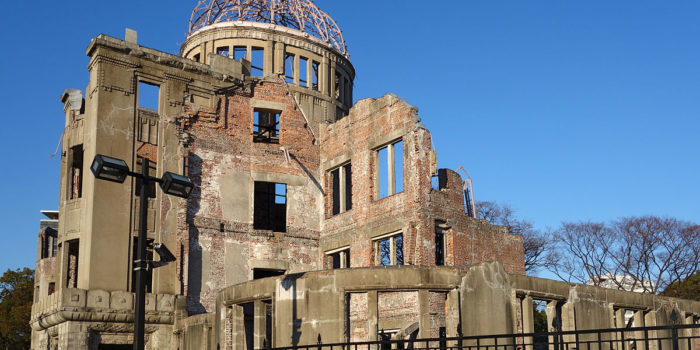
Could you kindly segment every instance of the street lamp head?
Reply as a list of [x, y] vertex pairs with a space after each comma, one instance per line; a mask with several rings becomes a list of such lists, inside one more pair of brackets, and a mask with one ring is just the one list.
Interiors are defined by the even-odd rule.
[[96, 178], [119, 183], [123, 183], [129, 172], [129, 168], [125, 161], [99, 154], [98, 153], [95, 157], [91, 166], [91, 170]]
[[190, 179], [186, 177], [169, 172], [166, 172], [163, 176], [160, 185], [162, 190], [167, 194], [176, 196], [184, 198], [187, 198], [191, 192], [194, 186]]

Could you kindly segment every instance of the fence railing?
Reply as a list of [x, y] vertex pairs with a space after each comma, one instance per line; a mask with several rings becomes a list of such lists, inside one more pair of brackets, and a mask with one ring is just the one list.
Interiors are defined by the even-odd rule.
[[272, 348], [274, 350], [381, 350], [396, 349], [435, 350], [596, 350], [700, 350], [700, 324], [631, 328], [617, 329], [604, 329], [535, 333], [527, 333], [416, 339], [390, 339], [384, 334], [380, 333], [377, 341], [334, 343], [322, 343], [322, 339], [319, 335], [317, 344]]

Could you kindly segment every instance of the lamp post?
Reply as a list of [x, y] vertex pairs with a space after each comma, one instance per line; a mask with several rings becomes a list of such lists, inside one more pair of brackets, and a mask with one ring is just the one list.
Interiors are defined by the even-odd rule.
[[162, 178], [152, 177], [148, 175], [149, 165], [149, 159], [144, 157], [141, 166], [141, 173], [131, 172], [125, 161], [99, 154], [95, 156], [90, 169], [96, 178], [113, 182], [123, 183], [128, 175], [141, 180], [140, 197], [138, 244], [134, 270], [136, 282], [136, 299], [134, 323], [134, 350], [143, 350], [145, 346], [145, 282], [146, 272], [151, 268], [162, 266], [176, 259], [162, 243], [157, 244], [153, 247], [159, 255], [161, 259], [155, 262], [146, 260], [147, 198], [147, 190], [152, 182], [158, 182], [164, 193], [187, 199], [193, 188], [192, 182], [186, 177], [169, 172], [165, 173]]

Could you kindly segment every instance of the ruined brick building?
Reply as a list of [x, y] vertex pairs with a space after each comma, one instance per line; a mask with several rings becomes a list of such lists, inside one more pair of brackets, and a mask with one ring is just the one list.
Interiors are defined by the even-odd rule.
[[132, 342], [134, 297], [132, 275], [140, 183], [132, 180], [122, 184], [96, 180], [87, 169], [96, 153], [123, 159], [137, 172], [144, 158], [150, 159], [152, 176], [169, 171], [186, 175], [197, 185], [190, 199], [180, 199], [149, 188], [148, 240], [164, 244], [174, 252], [178, 261], [153, 270], [147, 284], [147, 347], [151, 349], [234, 349], [315, 343], [319, 334], [328, 342], [376, 339], [379, 329], [394, 337], [455, 335], [460, 324], [464, 334], [505, 333], [532, 329], [532, 298], [546, 300], [549, 319], [560, 318], [565, 329], [611, 326], [614, 312], [633, 310], [640, 322], [664, 323], [669, 309], [682, 310], [686, 322], [695, 322], [700, 312], [699, 304], [525, 277], [521, 237], [466, 215], [462, 178], [452, 170], [438, 169], [429, 131], [421, 124], [417, 108], [393, 95], [353, 102], [354, 69], [339, 28], [330, 17], [307, 0], [200, 1], [194, 10], [180, 57], [138, 45], [135, 32], [127, 30], [125, 41], [100, 34], [87, 46], [89, 82], [85, 90], [67, 89], [61, 97], [65, 114], [58, 213], [46, 212], [51, 222], [41, 225], [35, 299], [32, 311], [32, 349], [129, 349]]

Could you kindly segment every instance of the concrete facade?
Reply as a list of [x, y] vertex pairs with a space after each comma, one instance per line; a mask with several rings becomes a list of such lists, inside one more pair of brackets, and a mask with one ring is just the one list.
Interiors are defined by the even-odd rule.
[[[522, 238], [465, 214], [462, 180], [454, 170], [438, 169], [429, 131], [421, 124], [417, 108], [391, 94], [353, 103], [351, 86], [356, 71], [346, 56], [324, 41], [297, 30], [273, 24], [232, 22], [203, 27], [190, 35], [182, 47], [180, 57], [138, 45], [135, 32], [127, 30], [126, 41], [100, 34], [87, 46], [89, 81], [86, 90], [68, 89], [61, 95], [65, 114], [58, 213], [49, 213], [55, 233], [42, 226], [39, 237], [35, 302], [32, 309], [32, 349], [127, 349], [132, 342], [134, 301], [132, 267], [138, 209], [137, 180], [121, 184], [95, 180], [88, 167], [97, 153], [125, 160], [133, 171], [140, 170], [141, 159], [148, 158], [153, 165], [150, 175], [161, 176], [166, 170], [190, 177], [196, 186], [188, 200], [165, 195], [155, 188], [149, 198], [148, 239], [171, 248], [178, 261], [152, 271], [146, 302], [147, 349], [234, 349], [315, 343], [320, 334], [325, 342], [375, 339], [382, 329], [394, 337], [456, 335], [459, 323], [465, 335], [507, 333], [525, 329], [532, 323], [522, 308], [534, 296], [549, 300], [570, 329], [611, 326], [614, 306], [638, 309], [641, 317], [663, 325], [667, 308], [682, 310], [689, 320], [700, 314], [700, 304], [524, 277]], [[146, 90], [156, 89], [154, 105], [147, 105]]]

